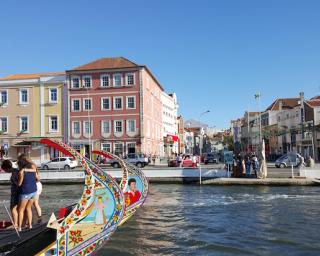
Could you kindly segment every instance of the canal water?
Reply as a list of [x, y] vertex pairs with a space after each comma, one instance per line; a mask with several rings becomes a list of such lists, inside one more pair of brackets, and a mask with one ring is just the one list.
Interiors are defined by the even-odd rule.
[[[124, 256], [129, 255], [319, 255], [320, 249], [320, 187], [278, 187], [256, 186], [211, 186], [179, 185], [159, 185], [151, 184], [151, 191], [146, 203], [129, 222], [117, 230], [105, 247], [99, 251], [98, 255]], [[59, 207], [73, 203], [78, 199], [82, 191], [81, 185], [45, 185], [41, 203], [46, 214]], [[6, 200], [9, 195], [9, 186], [0, 186], [0, 200]]]

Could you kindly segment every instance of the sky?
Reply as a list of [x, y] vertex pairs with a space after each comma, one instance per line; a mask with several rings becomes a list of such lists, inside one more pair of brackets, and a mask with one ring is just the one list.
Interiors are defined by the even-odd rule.
[[228, 128], [231, 120], [242, 116], [246, 110], [257, 111], [259, 107], [253, 95], [261, 91], [260, 109], [266, 109], [277, 97], [297, 97], [300, 91], [304, 91], [307, 98], [320, 94], [320, 1], [302, 0], [270, 0], [266, 1], [246, 0], [199, 0], [195, 1], [181, 0], [144, 0], [110, 1], [104, 0], [32, 1], [2, 0], [0, 6], [0, 76], [19, 73], [29, 73], [63, 71], [89, 62], [98, 58], [123, 56], [139, 64], [148, 66], [167, 92], [176, 92], [180, 106], [179, 111], [185, 118], [199, 119], [201, 113], [210, 110], [208, 114], [202, 116], [201, 120], [212, 126]]

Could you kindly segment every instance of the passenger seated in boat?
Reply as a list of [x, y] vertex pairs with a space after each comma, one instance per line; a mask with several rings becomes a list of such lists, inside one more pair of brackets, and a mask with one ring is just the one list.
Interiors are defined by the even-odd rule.
[[128, 206], [135, 203], [136, 202], [140, 199], [141, 195], [141, 194], [138, 189], [137, 191], [136, 183], [136, 179], [132, 178], [130, 178], [128, 182], [129, 190], [129, 191], [124, 193], [126, 205]]
[[36, 171], [36, 167], [34, 163], [25, 155], [20, 155], [18, 158], [19, 176], [18, 185], [20, 188], [20, 194], [18, 212], [18, 227], [19, 231], [21, 231], [24, 218], [24, 214], [26, 210], [28, 226], [31, 230], [32, 226], [32, 206], [36, 197], [37, 193], [37, 186], [36, 184], [38, 175]]
[[8, 173], [11, 173], [11, 179], [10, 177], [11, 185], [11, 190], [10, 207], [13, 220], [13, 223], [12, 223], [16, 228], [18, 225], [18, 213], [19, 193], [18, 181], [19, 177], [19, 171], [16, 169], [12, 167], [12, 164], [10, 160], [5, 160], [2, 162], [1, 169]]

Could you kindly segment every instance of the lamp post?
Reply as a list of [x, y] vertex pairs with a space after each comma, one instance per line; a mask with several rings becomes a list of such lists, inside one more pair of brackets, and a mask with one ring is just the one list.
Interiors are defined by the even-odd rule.
[[200, 129], [199, 144], [200, 159], [199, 164], [199, 182], [201, 186], [202, 183], [202, 173], [201, 164], [202, 148], [202, 139], [203, 135], [202, 134], [201, 117], [206, 114], [210, 112], [210, 110], [208, 110], [206, 111], [201, 113], [199, 117], [199, 125]]

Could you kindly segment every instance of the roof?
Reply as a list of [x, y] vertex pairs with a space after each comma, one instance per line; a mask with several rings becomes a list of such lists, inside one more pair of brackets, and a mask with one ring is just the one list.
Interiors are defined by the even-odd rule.
[[260, 112], [249, 112], [249, 116], [255, 116], [260, 114]]
[[320, 100], [320, 96], [315, 96], [310, 99], [311, 100]]
[[269, 110], [274, 111], [279, 110], [280, 102], [282, 102], [282, 108], [284, 108], [289, 109], [294, 107], [298, 105], [299, 105], [300, 98], [278, 98], [280, 99], [276, 99], [266, 110]]
[[158, 84], [162, 91], [164, 91], [164, 89], [152, 73], [148, 68], [147, 66], [143, 65], [139, 65], [123, 57], [104, 57], [106, 58], [101, 58], [83, 65], [82, 65], [70, 70], [67, 70], [67, 72], [78, 71], [99, 70], [110, 69], [114, 69], [135, 68], [145, 68], [145, 69], [156, 82]]
[[125, 68], [140, 67], [137, 64], [123, 57], [111, 57], [107, 58], [101, 58], [97, 60], [91, 62], [77, 67], [71, 70], [87, 70], [106, 69], [110, 69]]
[[312, 99], [314, 100], [305, 101], [309, 106], [313, 108], [314, 107], [320, 107], [320, 99]]
[[49, 72], [47, 73], [43, 73], [25, 74], [15, 74], [11, 75], [1, 78], [0, 77], [0, 81], [12, 80], [25, 79], [34, 79], [42, 77], [52, 76], [56, 76], [65, 75], [65, 73], [63, 72]]

